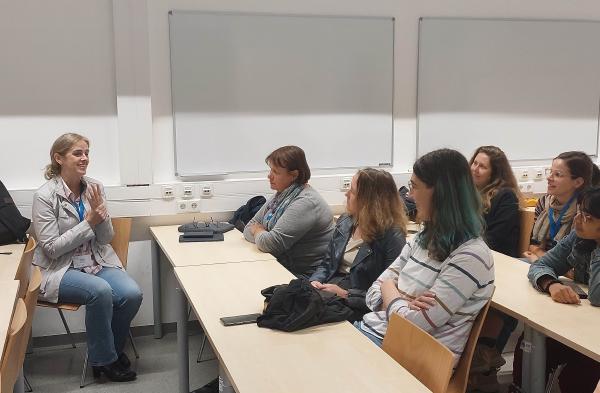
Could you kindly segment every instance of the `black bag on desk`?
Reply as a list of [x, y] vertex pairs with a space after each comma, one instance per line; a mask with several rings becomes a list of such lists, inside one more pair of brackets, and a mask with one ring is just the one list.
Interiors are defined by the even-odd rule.
[[260, 209], [266, 202], [266, 198], [262, 196], [255, 196], [248, 200], [248, 202], [237, 209], [229, 223], [233, 224], [240, 232], [243, 232], [246, 225], [256, 214]]
[[18, 242], [22, 243], [26, 241], [26, 232], [28, 229], [31, 221], [21, 215], [8, 191], [0, 180], [0, 245], [3, 245]]
[[294, 279], [288, 284], [273, 286], [260, 291], [266, 298], [266, 307], [262, 315], [257, 318], [257, 326], [290, 332], [295, 331], [315, 325], [346, 320], [353, 315], [353, 311], [345, 305], [342, 299], [331, 293], [315, 289], [307, 279]]

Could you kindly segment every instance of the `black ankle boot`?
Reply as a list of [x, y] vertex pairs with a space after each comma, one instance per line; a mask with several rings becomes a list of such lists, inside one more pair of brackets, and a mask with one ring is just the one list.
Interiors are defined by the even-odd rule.
[[136, 373], [129, 369], [122, 368], [118, 361], [116, 361], [108, 365], [100, 366], [92, 366], [94, 378], [99, 378], [103, 373], [110, 381], [117, 382], [122, 382], [131, 381], [136, 379]]
[[131, 367], [131, 363], [129, 358], [128, 357], [125, 353], [126, 352], [122, 352], [118, 357], [117, 361], [122, 368], [124, 369], [128, 369]]

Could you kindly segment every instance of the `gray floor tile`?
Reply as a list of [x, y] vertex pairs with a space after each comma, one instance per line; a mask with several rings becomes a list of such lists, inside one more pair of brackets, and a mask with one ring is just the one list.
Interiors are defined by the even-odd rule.
[[[132, 367], [138, 374], [137, 380], [129, 383], [113, 383], [104, 379], [95, 382], [89, 368], [86, 383], [85, 389], [79, 389], [80, 374], [82, 369], [85, 344], [78, 344], [78, 348], [60, 347], [34, 348], [34, 352], [26, 357], [25, 364], [25, 373], [34, 390], [34, 393], [65, 393], [69, 392], [88, 393], [112, 393], [116, 392], [141, 393], [166, 393], [178, 391], [177, 352], [176, 334], [168, 334], [158, 340], [150, 336], [136, 337], [135, 342], [141, 357], [136, 360], [130, 348], [126, 350], [133, 363]], [[196, 359], [202, 340], [202, 335], [189, 336], [190, 360], [190, 386], [191, 390], [198, 388], [215, 377], [218, 372], [218, 364], [216, 360], [212, 360], [196, 364]], [[203, 358], [214, 358], [208, 344]]]

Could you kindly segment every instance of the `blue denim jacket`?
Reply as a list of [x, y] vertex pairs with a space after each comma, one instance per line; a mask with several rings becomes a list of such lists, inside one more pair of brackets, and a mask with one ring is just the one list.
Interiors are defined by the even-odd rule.
[[[365, 293], [379, 276], [399, 255], [406, 242], [405, 237], [399, 229], [390, 228], [382, 236], [369, 243], [363, 244], [359, 249], [350, 269], [349, 276], [350, 286], [346, 288], [349, 292], [349, 296], [346, 300], [347, 305], [356, 310], [369, 311], [365, 303]], [[347, 214], [343, 214], [338, 220], [328, 247], [317, 268], [310, 278], [310, 281], [328, 282], [336, 275], [344, 255], [345, 249], [352, 234], [353, 218]]]
[[590, 303], [595, 306], [600, 306], [600, 248], [597, 244], [595, 248], [582, 246], [583, 239], [577, 237], [576, 232], [572, 231], [569, 235], [560, 240], [557, 245], [530, 266], [528, 277], [533, 286], [538, 290], [542, 291], [537, 282], [542, 276], [547, 275], [555, 278], [566, 273], [573, 268], [575, 273], [575, 281], [585, 284], [589, 286], [589, 290], [588, 294]]

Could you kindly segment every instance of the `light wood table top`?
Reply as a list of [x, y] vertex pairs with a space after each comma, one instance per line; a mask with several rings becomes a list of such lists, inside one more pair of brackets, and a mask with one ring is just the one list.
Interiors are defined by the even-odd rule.
[[546, 335], [600, 362], [600, 342], [598, 335], [600, 324], [600, 308], [592, 306], [587, 299], [582, 299], [581, 305], [570, 305], [558, 303], [552, 300], [547, 294], [539, 292], [533, 288], [527, 277], [529, 267], [528, 263], [494, 252], [495, 274], [496, 289], [492, 301], [494, 307], [526, 323]]
[[15, 279], [19, 264], [25, 248], [25, 244], [12, 244], [8, 245], [4, 245], [0, 246], [0, 252], [11, 252], [12, 254], [8, 255], [0, 254], [0, 280], [13, 280]]
[[180, 232], [177, 231], [178, 225], [172, 226], [159, 226], [150, 228], [151, 233], [158, 243], [170, 262], [174, 267], [181, 266], [195, 266], [199, 265], [228, 263], [246, 261], [253, 261], [274, 260], [275, 258], [271, 254], [262, 252], [253, 244], [245, 240], [242, 233], [234, 229], [224, 234], [224, 241], [214, 242], [198, 242], [180, 243], [179, 238]]
[[15, 305], [17, 298], [17, 294], [19, 286], [19, 281], [15, 280], [0, 280], [0, 288], [2, 288], [2, 296], [0, 296], [0, 362], [3, 355], [9, 329]]
[[264, 298], [259, 291], [269, 286], [288, 282], [295, 277], [275, 260], [197, 266], [175, 267], [175, 273], [236, 391], [240, 393], [253, 392], [272, 393], [353, 392], [361, 393], [376, 392], [430, 392], [423, 385], [349, 323], [345, 322], [318, 326], [291, 333], [282, 332], [258, 327], [254, 324], [226, 327], [221, 324], [220, 317], [262, 312]]

